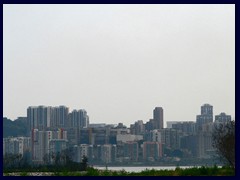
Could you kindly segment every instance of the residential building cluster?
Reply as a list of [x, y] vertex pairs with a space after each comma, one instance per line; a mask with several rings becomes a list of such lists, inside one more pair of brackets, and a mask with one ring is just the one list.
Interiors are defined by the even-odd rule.
[[207, 104], [201, 105], [201, 114], [196, 116], [196, 121], [185, 121], [167, 122], [167, 128], [163, 127], [164, 122], [163, 107], [156, 107], [153, 111], [153, 118], [145, 123], [141, 119], [134, 122], [129, 128], [120, 123], [118, 125], [102, 124], [90, 124], [86, 110], [82, 109], [69, 112], [69, 108], [64, 106], [55, 107], [45, 106], [28, 107], [27, 112], [27, 120], [29, 133], [29, 137], [4, 138], [3, 143], [3, 155], [8, 154], [23, 154], [26, 152], [30, 153], [31, 162], [36, 164], [53, 163], [53, 157], [64, 152], [69, 151], [74, 162], [80, 162], [85, 155], [88, 159], [89, 163], [96, 164], [133, 163], [156, 162], [165, 161], [171, 158], [210, 158], [215, 151], [212, 145], [212, 133], [215, 124], [221, 123], [225, 123], [231, 120], [231, 116], [224, 113], [215, 116], [215, 122], [213, 119], [213, 106]]

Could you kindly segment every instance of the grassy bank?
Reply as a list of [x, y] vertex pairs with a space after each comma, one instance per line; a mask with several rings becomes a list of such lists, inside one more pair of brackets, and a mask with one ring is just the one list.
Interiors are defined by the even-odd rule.
[[[198, 167], [183, 169], [176, 167], [175, 170], [161, 170], [147, 169], [143, 171], [139, 172], [128, 172], [124, 170], [118, 171], [104, 170], [100, 170], [93, 168], [88, 168], [87, 171], [81, 172], [72, 172], [66, 171], [56, 172], [52, 172], [47, 174], [45, 173], [41, 174], [38, 173], [39, 176], [43, 175], [52, 176], [234, 176], [236, 171], [232, 168], [228, 167], [220, 167], [220, 168], [216, 166], [212, 167], [207, 167], [201, 166], [203, 167]], [[13, 174], [11, 173], [7, 173], [3, 175], [8, 175], [29, 176], [33, 175], [32, 173], [23, 172], [21, 173]]]
[[68, 172], [57, 174], [59, 176], [63, 175], [64, 176], [70, 175], [71, 176], [233, 176], [235, 175], [235, 171], [233, 168], [225, 167], [218, 168], [217, 166], [211, 167], [207, 167], [201, 166], [203, 167], [197, 167], [185, 169], [178, 168], [178, 167], [174, 170], [163, 170], [147, 169], [143, 171], [139, 172], [128, 172], [124, 170], [119, 171], [101, 170], [90, 168], [84, 173], [68, 173]]
[[118, 171], [103, 170], [99, 170], [91, 168], [85, 173], [80, 174], [78, 175], [85, 176], [233, 176], [236, 174], [235, 173], [234, 169], [225, 167], [219, 168], [217, 166], [211, 167], [205, 167], [203, 166], [199, 168], [196, 167], [187, 169], [182, 169], [177, 167], [175, 170], [163, 170], [147, 169], [143, 171], [139, 172], [128, 172], [124, 170]]

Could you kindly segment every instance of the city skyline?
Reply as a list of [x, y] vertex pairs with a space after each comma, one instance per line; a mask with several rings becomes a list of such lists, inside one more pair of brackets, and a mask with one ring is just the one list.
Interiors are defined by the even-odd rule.
[[[201, 107], [201, 112], [196, 121], [180, 122], [179, 121], [167, 123], [167, 128], [163, 128], [163, 120], [164, 109], [161, 107], [155, 107], [153, 110], [153, 118], [144, 124], [142, 120], [135, 121], [129, 128], [120, 123], [116, 126], [112, 124], [89, 124], [87, 112], [83, 109], [70, 112], [68, 107], [62, 106], [55, 107], [47, 106], [31, 106], [27, 108], [28, 113], [26, 118], [22, 117], [16, 121], [20, 122], [19, 126], [25, 127], [25, 131], [17, 131], [18, 136], [11, 134], [12, 127], [4, 125], [4, 134], [3, 143], [4, 156], [10, 153], [15, 154], [27, 154], [32, 155], [28, 163], [41, 164], [56, 163], [52, 155], [59, 153], [63, 153], [67, 149], [74, 153], [69, 154], [74, 162], [81, 162], [82, 157], [85, 156], [89, 159], [89, 163], [114, 163], [124, 163], [138, 162], [142, 164], [149, 162], [161, 163], [166, 162], [166, 157], [169, 162], [180, 162], [181, 158], [186, 164], [186, 160], [191, 163], [191, 158], [195, 158], [198, 163], [203, 158], [210, 162], [214, 159], [212, 155], [216, 152], [213, 143], [213, 135], [215, 131], [215, 127], [219, 127], [224, 126], [232, 122], [231, 116], [224, 113], [218, 115], [213, 118], [213, 106], [209, 104], [203, 104]], [[4, 118], [5, 125], [9, 119]], [[10, 133], [7, 135], [6, 131]]]
[[[159, 129], [164, 128], [168, 128], [168, 123], [183, 122], [193, 122], [202, 124], [207, 123], [211, 123], [217, 121], [223, 121], [222, 116], [227, 117], [230, 121], [232, 116], [228, 114], [228, 115], [224, 112], [213, 114], [213, 106], [206, 103], [200, 106], [200, 114], [196, 114], [195, 119], [191, 120], [185, 120], [179, 119], [175, 121], [164, 120], [164, 109], [161, 107], [155, 107], [152, 112], [152, 116], [145, 120], [141, 119], [135, 120], [128, 123], [130, 124], [125, 124], [121, 122], [110, 123], [102, 122], [90, 122], [89, 117], [85, 109], [74, 109], [70, 110], [71, 108], [64, 105], [54, 106], [44, 105], [32, 106], [28, 106], [27, 111], [27, 116], [19, 116], [15, 119], [11, 119], [7, 117], [4, 117], [12, 120], [16, 120], [20, 118], [26, 117], [30, 121], [32, 125], [29, 126], [33, 127], [37, 124], [33, 125], [35, 120], [33, 120], [36, 115], [39, 120], [37, 120], [47, 127], [58, 127], [71, 126], [75, 127], [76, 126], [87, 127], [91, 124], [99, 124], [119, 125], [119, 123], [127, 126], [127, 128], [131, 127], [131, 126], [140, 121], [147, 126], [154, 122], [154, 125], [149, 125], [153, 128]], [[86, 120], [81, 118], [86, 117]], [[56, 119], [61, 118], [58, 120]]]
[[230, 4], [194, 5], [60, 5], [16, 5], [4, 4], [3, 10], [3, 115], [13, 120], [20, 116], [26, 116], [28, 106], [48, 105], [53, 106], [66, 105], [70, 111], [74, 109], [86, 109], [89, 115], [90, 122], [114, 124], [121, 122], [128, 126], [138, 120], [148, 121], [152, 116], [153, 107], [164, 107], [164, 124], [168, 121], [196, 121], [196, 115], [200, 114], [200, 106], [206, 103], [213, 105], [213, 115], [219, 115], [222, 111], [235, 118], [235, 6]]

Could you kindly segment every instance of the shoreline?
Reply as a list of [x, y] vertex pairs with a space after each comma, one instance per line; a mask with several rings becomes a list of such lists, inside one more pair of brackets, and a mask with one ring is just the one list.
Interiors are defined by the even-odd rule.
[[[200, 166], [211, 167], [216, 165], [212, 164], [198, 164], [188, 165], [174, 164], [162, 165], [164, 164], [155, 165], [157, 164], [151, 165], [146, 164], [142, 165], [138, 164], [124, 165], [114, 165], [110, 164], [112, 165], [108, 164], [110, 165], [89, 165], [91, 167], [105, 167], [107, 166], [108, 168], [111, 167], [202, 167]], [[220, 165], [216, 164], [218, 167], [222, 167], [224, 165]]]

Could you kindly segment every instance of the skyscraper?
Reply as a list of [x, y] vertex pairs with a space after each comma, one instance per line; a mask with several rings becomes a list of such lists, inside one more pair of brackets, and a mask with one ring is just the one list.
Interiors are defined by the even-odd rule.
[[222, 123], [228, 123], [226, 122], [231, 121], [231, 115], [227, 115], [227, 114], [223, 112], [221, 113], [220, 114], [215, 116], [215, 122]]
[[89, 125], [89, 116], [87, 114], [86, 110], [82, 109], [78, 110], [77, 112], [77, 110], [73, 110], [70, 117], [71, 119], [70, 118], [71, 124], [71, 126], [74, 127], [82, 128], [90, 126]]
[[29, 133], [32, 129], [37, 128], [37, 116], [36, 118], [37, 112], [37, 107], [31, 106], [27, 108], [27, 121]]
[[197, 115], [196, 124], [197, 126], [197, 130], [201, 130], [203, 124], [210, 123], [214, 122], [213, 121], [213, 106], [208, 104], [205, 104], [201, 106], [201, 115]]
[[48, 127], [50, 127], [51, 115], [51, 107], [41, 106], [29, 106], [27, 110], [27, 117], [29, 130], [35, 129], [44, 130]]
[[213, 115], [213, 106], [208, 104], [203, 104], [205, 105], [201, 106], [201, 115], [213, 116], [211, 115]]
[[161, 107], [155, 107], [154, 111], [153, 112], [154, 127], [154, 129], [163, 129], [163, 108]]
[[68, 125], [67, 121], [68, 121], [69, 108], [64, 106], [58, 106], [60, 107], [56, 107], [52, 108], [51, 125], [51, 127], [56, 128], [63, 128], [67, 126]]
[[89, 118], [86, 111], [87, 110], [81, 109], [80, 108], [79, 113], [80, 127], [88, 127], [89, 123]]

